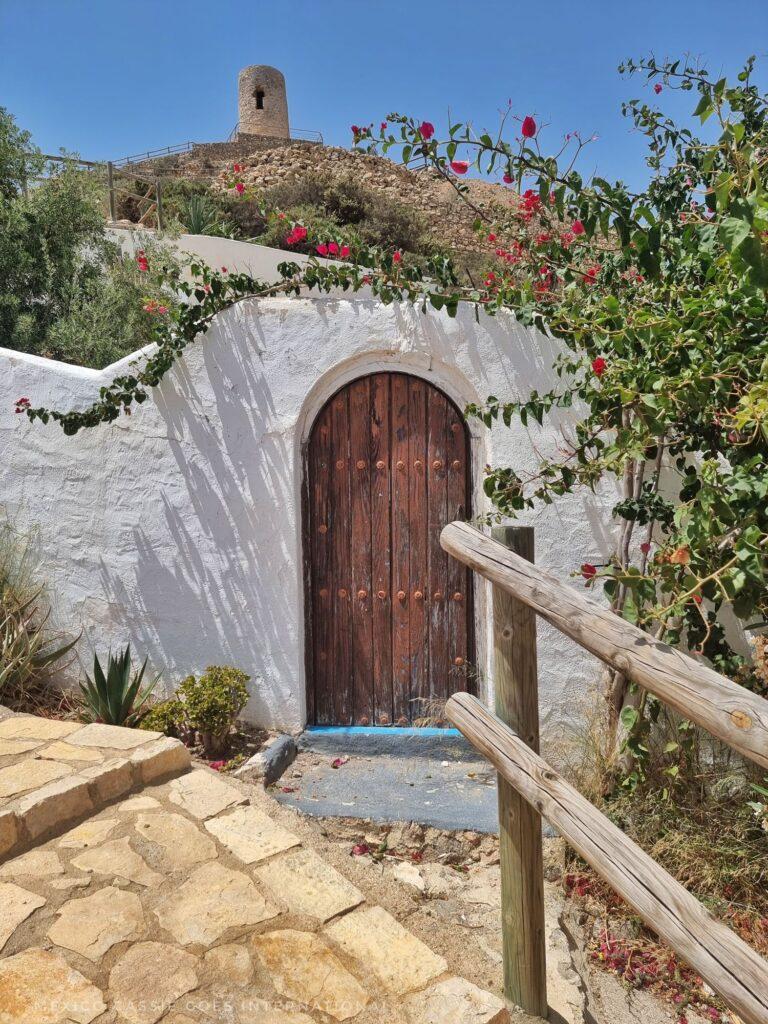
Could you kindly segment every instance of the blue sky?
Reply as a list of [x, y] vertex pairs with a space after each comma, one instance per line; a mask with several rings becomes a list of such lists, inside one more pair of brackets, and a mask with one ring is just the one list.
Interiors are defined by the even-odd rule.
[[[688, 53], [704, 58], [713, 71], [732, 74], [756, 47], [763, 60], [760, 81], [768, 84], [768, 2], [764, 0], [642, 0], [522, 2], [429, 0], [139, 0], [0, 0], [0, 100], [48, 153], [64, 148], [91, 159], [106, 159], [189, 140], [211, 141], [225, 138], [237, 120], [236, 79], [239, 67], [253, 63], [272, 63], [286, 74], [292, 126], [322, 131], [327, 143], [349, 145], [349, 124], [377, 121], [388, 111], [401, 110], [444, 125], [449, 107], [454, 118], [472, 118], [478, 127], [496, 125], [499, 110], [511, 99], [514, 112], [551, 123], [551, 138], [575, 129], [600, 135], [584, 168], [637, 184], [642, 178], [642, 144], [619, 113], [622, 99], [648, 90], [639, 82], [622, 82], [615, 66], [628, 55], [678, 56]], [[662, 96], [678, 114], [689, 107], [685, 96]]]

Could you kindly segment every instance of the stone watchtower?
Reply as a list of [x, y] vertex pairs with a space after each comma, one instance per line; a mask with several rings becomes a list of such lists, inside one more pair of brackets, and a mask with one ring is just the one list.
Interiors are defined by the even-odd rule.
[[285, 80], [283, 74], [275, 68], [264, 65], [252, 65], [241, 70], [238, 77], [239, 134], [254, 135], [285, 139], [290, 139], [288, 111]]

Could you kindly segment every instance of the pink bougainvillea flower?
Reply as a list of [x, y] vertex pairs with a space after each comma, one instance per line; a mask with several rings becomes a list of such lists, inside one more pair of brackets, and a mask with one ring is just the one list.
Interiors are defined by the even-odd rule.
[[530, 138], [534, 137], [537, 131], [537, 126], [533, 116], [526, 116], [522, 123], [521, 131], [524, 138]]
[[426, 141], [430, 140], [434, 134], [434, 125], [427, 121], [423, 121], [419, 128], [420, 136]]
[[293, 793], [297, 791], [297, 787], [285, 786], [281, 786], [280, 791], [284, 793]]
[[607, 367], [606, 359], [600, 356], [594, 359], [591, 364], [592, 370], [599, 379], [603, 375]]
[[341, 258], [348, 258], [350, 254], [350, 246], [345, 244], [341, 246], [340, 253]]
[[333, 255], [337, 255], [339, 251], [339, 247], [337, 243], [332, 241], [328, 245], [328, 250], [329, 254]]
[[596, 575], [597, 571], [596, 567], [590, 563], [584, 563], [581, 567], [581, 574], [585, 580], [590, 580]]
[[469, 166], [468, 161], [459, 160], [455, 160], [450, 163], [451, 168], [455, 174], [460, 175], [467, 173]]
[[143, 250], [139, 250], [136, 255], [136, 261], [138, 268], [140, 272], [148, 272], [148, 260]]
[[505, 173], [503, 176], [503, 182], [506, 184], [512, 184], [513, 180], [513, 178], [510, 173]]
[[29, 398], [25, 397], [21, 397], [15, 401], [15, 411], [17, 414], [22, 413], [25, 409], [29, 408], [31, 404]]
[[393, 254], [392, 259], [395, 264], [401, 263], [402, 259], [402, 253], [399, 251], [395, 251]]
[[241, 182], [237, 182], [234, 186], [236, 192], [241, 195], [245, 192], [245, 185]]
[[644, 542], [640, 544], [640, 549], [643, 554], [648, 554], [651, 549], [651, 542]]
[[226, 760], [222, 760], [210, 761], [208, 766], [214, 770], [221, 771], [226, 764]]
[[316, 248], [317, 253], [322, 256], [328, 256], [328, 246], [324, 243], [319, 243]]
[[365, 842], [354, 845], [351, 852], [353, 856], [362, 856], [366, 855], [370, 853], [370, 847]]
[[227, 274], [228, 272], [228, 268], [224, 266], [221, 267], [221, 271], [223, 274]]
[[203, 289], [206, 293], [210, 293], [211, 291], [211, 285], [207, 283], [203, 285]]
[[337, 769], [341, 767], [349, 761], [349, 756], [342, 756], [334, 759], [331, 763], [331, 768]]
[[570, 231], [575, 235], [581, 235], [585, 233], [585, 229], [582, 222], [579, 220], [575, 220], [571, 226]]
[[497, 237], [495, 233], [489, 233], [487, 237], [487, 242], [492, 243], [496, 241]]
[[662, 91], [663, 86], [659, 83], [654, 84], [654, 91], [656, 95], [660, 94]]

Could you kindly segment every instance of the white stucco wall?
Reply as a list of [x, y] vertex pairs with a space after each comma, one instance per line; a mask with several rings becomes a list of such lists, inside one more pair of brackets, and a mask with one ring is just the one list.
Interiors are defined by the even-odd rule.
[[[56, 598], [55, 615], [60, 625], [85, 631], [79, 648], [86, 663], [92, 650], [130, 642], [172, 681], [214, 663], [232, 663], [251, 674], [249, 718], [266, 725], [297, 731], [305, 721], [304, 621], [301, 544], [301, 451], [316, 412], [336, 389], [353, 378], [377, 370], [397, 369], [420, 375], [444, 390], [460, 407], [492, 394], [511, 399], [550, 385], [554, 343], [507, 318], [476, 318], [470, 309], [456, 318], [362, 300], [281, 298], [243, 303], [217, 317], [206, 337], [190, 347], [151, 398], [130, 416], [68, 438], [54, 425], [31, 424], [12, 410], [16, 397], [65, 409], [83, 407], [127, 361], [99, 372], [0, 350], [0, 500], [17, 524], [39, 526], [46, 577]], [[525, 520], [536, 525], [537, 562], [564, 577], [584, 560], [597, 561], [612, 548], [609, 513], [615, 494], [564, 499]], [[598, 671], [597, 663], [565, 638], [540, 625], [540, 677], [543, 732], [550, 737], [573, 720]], [[552, 451], [560, 437], [558, 429], [485, 428], [472, 422], [475, 513], [488, 510], [481, 488], [484, 463], [511, 464], [518, 472], [535, 467], [535, 451]], [[489, 697], [487, 588], [478, 579], [476, 607], [481, 695]]]

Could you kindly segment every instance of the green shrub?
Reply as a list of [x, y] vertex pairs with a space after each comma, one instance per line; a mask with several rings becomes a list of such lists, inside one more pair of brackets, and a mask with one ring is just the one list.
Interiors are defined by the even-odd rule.
[[181, 701], [175, 698], [171, 698], [152, 705], [140, 721], [139, 728], [147, 730], [161, 732], [168, 736], [178, 737], [184, 720], [184, 706]]
[[229, 731], [248, 699], [247, 683], [250, 677], [245, 673], [230, 666], [209, 666], [199, 678], [190, 674], [179, 687], [178, 695], [183, 708], [184, 725], [197, 733], [207, 755], [214, 755], [224, 752]]

